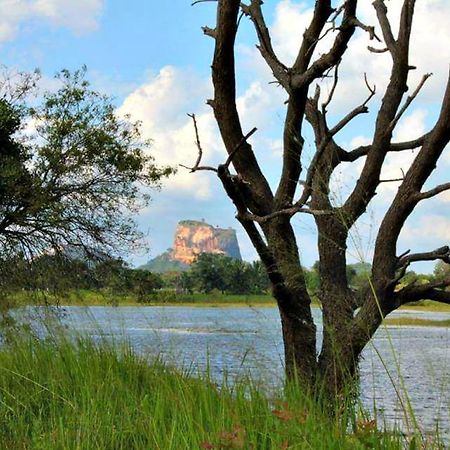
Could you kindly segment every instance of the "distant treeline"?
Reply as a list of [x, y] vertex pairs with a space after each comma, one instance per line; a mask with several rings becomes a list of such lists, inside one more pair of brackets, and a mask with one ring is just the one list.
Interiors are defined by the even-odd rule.
[[[261, 262], [257, 261], [251, 263], [216, 254], [201, 253], [187, 271], [171, 272], [162, 274], [131, 268], [121, 259], [95, 255], [93, 258], [75, 256], [65, 253], [42, 256], [31, 261], [18, 257], [13, 260], [0, 261], [0, 285], [3, 293], [21, 290], [32, 291], [43, 291], [59, 293], [82, 289], [101, 291], [114, 295], [131, 295], [141, 302], [150, 301], [162, 293], [186, 294], [219, 292], [223, 294], [263, 294], [270, 293], [269, 279]], [[347, 265], [347, 277], [351, 288], [358, 288], [368, 283], [371, 267], [367, 262]], [[438, 261], [433, 274], [418, 274], [408, 271], [404, 280], [409, 282], [414, 280], [418, 283], [435, 279], [442, 279], [450, 275], [449, 266]], [[317, 261], [310, 270], [304, 270], [308, 291], [314, 296], [320, 290], [319, 277], [320, 265]]]

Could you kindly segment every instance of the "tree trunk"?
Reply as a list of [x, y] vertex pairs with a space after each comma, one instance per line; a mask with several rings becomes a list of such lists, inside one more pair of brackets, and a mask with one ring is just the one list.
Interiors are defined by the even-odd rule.
[[[316, 329], [311, 310], [311, 300], [306, 288], [306, 284], [303, 271], [300, 264], [299, 256], [294, 232], [287, 218], [279, 218], [262, 227], [268, 243], [271, 249], [281, 275], [281, 282], [272, 285], [273, 293], [279, 308], [282, 326], [285, 357], [285, 369], [288, 380], [298, 379], [310, 386], [314, 383], [317, 370], [316, 335]], [[266, 269], [270, 272], [270, 267]]]

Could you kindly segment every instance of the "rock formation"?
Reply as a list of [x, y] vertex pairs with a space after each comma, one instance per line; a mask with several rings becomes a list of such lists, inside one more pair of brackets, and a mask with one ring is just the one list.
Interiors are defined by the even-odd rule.
[[207, 224], [203, 221], [183, 220], [178, 223], [175, 233], [173, 247], [145, 264], [140, 268], [156, 272], [166, 272], [187, 270], [190, 265], [200, 253], [209, 253], [222, 254], [237, 259], [241, 260], [241, 256], [235, 230], [231, 228], [224, 229]]
[[221, 254], [232, 257], [237, 259], [241, 259], [240, 252], [235, 230], [231, 228], [225, 229], [214, 227], [202, 221], [185, 220], [179, 222], [176, 229], [172, 254], [172, 259], [187, 264], [191, 264], [200, 253], [210, 253]]

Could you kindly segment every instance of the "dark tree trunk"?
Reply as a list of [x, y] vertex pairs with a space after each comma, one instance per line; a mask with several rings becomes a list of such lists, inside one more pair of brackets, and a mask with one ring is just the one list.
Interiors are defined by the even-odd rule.
[[[357, 27], [369, 33], [370, 39], [380, 39], [372, 26], [364, 25], [356, 16], [358, 0], [346, 0], [333, 18], [334, 40], [328, 51], [317, 56], [315, 51], [318, 43], [330, 30], [326, 28], [334, 9], [331, 0], [316, 1], [312, 19], [304, 34], [294, 64], [289, 68], [279, 60], [273, 48], [260, 1], [218, 0], [217, 23], [215, 29], [204, 28], [205, 33], [216, 41], [212, 69], [215, 98], [207, 102], [212, 106], [228, 155], [226, 162], [217, 168], [200, 166], [202, 149], [197, 135], [199, 154], [193, 170], [211, 170], [216, 172], [237, 210], [237, 217], [247, 233], [267, 270], [280, 313], [285, 351], [286, 374], [289, 379], [299, 378], [310, 391], [318, 387], [330, 398], [345, 393], [348, 383], [355, 379], [361, 353], [386, 315], [406, 302], [429, 298], [450, 304], [449, 280], [437, 283], [401, 285], [401, 281], [410, 263], [417, 261], [438, 259], [450, 263], [450, 250], [448, 245], [431, 252], [397, 255], [398, 237], [404, 223], [419, 202], [450, 189], [450, 183], [445, 183], [425, 192], [421, 191], [450, 139], [450, 77], [438, 120], [430, 132], [409, 142], [391, 143], [396, 125], [429, 76], [425, 75], [414, 92], [405, 100], [409, 72], [412, 68], [409, 62], [409, 46], [415, 0], [403, 0], [397, 36], [392, 31], [385, 0], [373, 1], [384, 43], [374, 52], [389, 52], [392, 59], [390, 79], [377, 113], [371, 144], [353, 149], [344, 149], [337, 144], [334, 137], [359, 115], [368, 112], [367, 103], [376, 94], [366, 78], [368, 97], [333, 126], [329, 126], [327, 112], [338, 82], [338, 66]], [[260, 52], [280, 86], [286, 91], [287, 104], [283, 135], [283, 152], [281, 176], [274, 195], [259, 165], [248, 138], [256, 129], [244, 135], [236, 105], [236, 78], [234, 50], [240, 12], [249, 17], [255, 26]], [[406, 151], [420, 148], [412, 165], [403, 178], [399, 189], [380, 227], [376, 241], [370, 282], [356, 293], [349, 285], [346, 273], [346, 250], [349, 231], [366, 211], [379, 186], [382, 167], [389, 152]], [[311, 213], [316, 221], [318, 237], [320, 289], [318, 293], [323, 313], [323, 340], [320, 355], [316, 350], [316, 330], [311, 311], [311, 300], [300, 261], [296, 239], [290, 220], [295, 213]], [[330, 193], [330, 180], [334, 170], [343, 162], [351, 163], [366, 157], [356, 186], [341, 205], [332, 204]], [[302, 167], [303, 138], [302, 131], [305, 118], [314, 130], [316, 150], [306, 171]], [[334, 84], [325, 100], [318, 85], [312, 97], [308, 97], [312, 86], [335, 68]], [[299, 184], [303, 189], [295, 200]], [[237, 174], [230, 173], [233, 166]]]
[[299, 255], [294, 231], [287, 218], [279, 218], [263, 228], [268, 244], [272, 251], [282, 278], [282, 282], [273, 285], [273, 293], [279, 308], [282, 326], [285, 355], [285, 362], [286, 374], [289, 379], [298, 378], [309, 384], [314, 382], [317, 368], [316, 349], [316, 329], [311, 310], [311, 299], [306, 288], [306, 284], [304, 274], [300, 264]]

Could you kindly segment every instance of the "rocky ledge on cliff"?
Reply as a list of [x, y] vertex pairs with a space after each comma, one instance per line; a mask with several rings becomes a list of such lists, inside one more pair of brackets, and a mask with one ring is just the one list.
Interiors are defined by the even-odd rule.
[[195, 261], [198, 254], [205, 253], [220, 254], [241, 260], [241, 256], [235, 229], [229, 228], [221, 228], [217, 226], [212, 226], [204, 221], [188, 220], [182, 220], [177, 225], [174, 238], [173, 247], [150, 261], [141, 267], [155, 272], [160, 272], [186, 270], [190, 264]]

